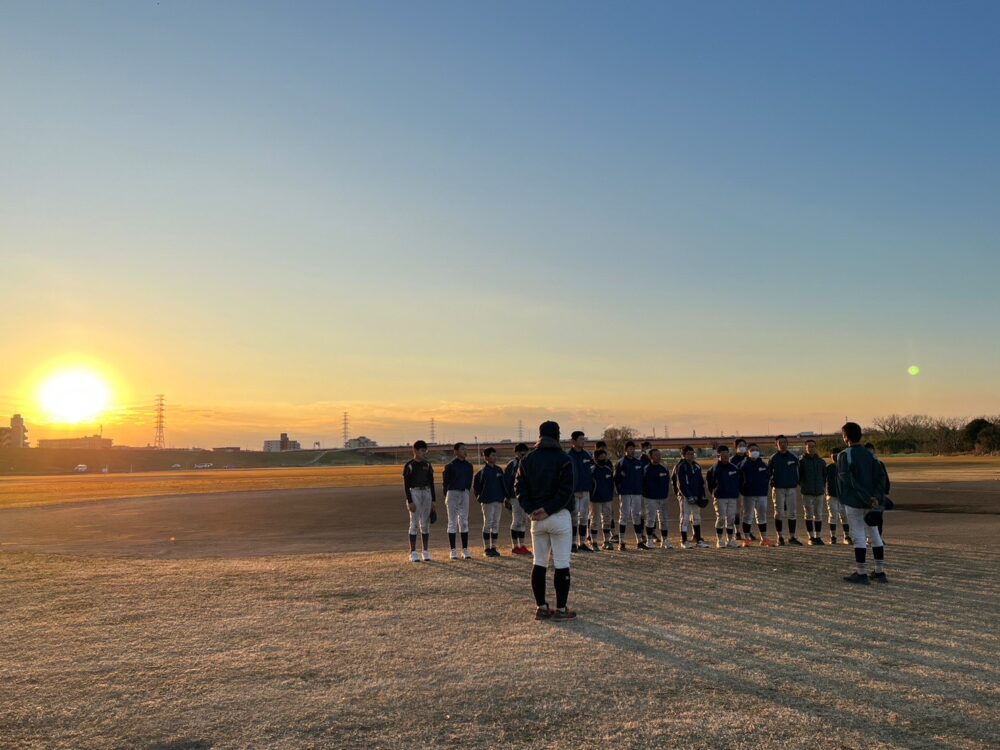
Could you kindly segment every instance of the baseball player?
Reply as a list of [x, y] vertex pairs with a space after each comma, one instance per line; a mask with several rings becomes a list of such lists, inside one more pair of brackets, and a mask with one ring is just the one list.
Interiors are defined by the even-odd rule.
[[[643, 470], [650, 464], [651, 460], [649, 454], [652, 448], [652, 442], [645, 440], [640, 443], [640, 454], [639, 458], [642, 464]], [[641, 514], [644, 527], [642, 538], [643, 542], [647, 542], [650, 547], [653, 541], [647, 539], [646, 528], [648, 518], [645, 497], [642, 502]]]
[[473, 477], [473, 467], [467, 459], [467, 451], [464, 443], [458, 442], [453, 445], [454, 458], [444, 466], [442, 479], [448, 518], [448, 532], [450, 548], [450, 559], [457, 560], [458, 556], [456, 549], [456, 534], [461, 533], [462, 559], [472, 559], [468, 547], [468, 522], [470, 493]]
[[635, 443], [630, 440], [625, 443], [625, 456], [620, 459], [615, 469], [614, 478], [616, 489], [620, 497], [619, 526], [619, 551], [626, 551], [624, 537], [627, 523], [631, 523], [634, 530], [637, 545], [642, 542], [643, 526], [641, 511], [643, 484], [643, 465], [640, 459], [635, 456], [636, 448]]
[[761, 536], [760, 545], [767, 547], [772, 546], [767, 530], [768, 494], [770, 483], [770, 469], [761, 456], [759, 446], [752, 442], [748, 447], [748, 455], [740, 467], [741, 492], [743, 500], [742, 516], [744, 536], [743, 547], [749, 547], [753, 544], [750, 535], [751, 523], [755, 517]]
[[[693, 549], [696, 545], [701, 548], [708, 547], [701, 534], [701, 509], [707, 505], [704, 477], [700, 466], [695, 459], [695, 452], [692, 446], [688, 445], [682, 449], [683, 460], [674, 467], [672, 479], [680, 510], [680, 521], [682, 544], [683, 549]], [[688, 533], [689, 525], [694, 534], [694, 542], [688, 542]]]
[[[861, 445], [862, 431], [858, 424], [849, 421], [842, 428], [843, 438], [848, 447], [840, 453], [837, 460], [839, 501], [845, 506], [852, 531], [856, 570], [843, 580], [857, 584], [868, 584], [870, 580], [878, 582], [888, 582], [884, 569], [884, 546], [877, 527], [869, 522], [869, 513], [885, 501], [884, 493], [885, 477], [877, 459]], [[871, 539], [875, 570], [868, 576], [866, 561], [866, 537]]]
[[[403, 469], [404, 489], [409, 517], [410, 562], [432, 561], [429, 550], [429, 520], [432, 512], [436, 513], [433, 468], [426, 458], [427, 446], [426, 441], [418, 440], [413, 445], [413, 458], [405, 464]], [[417, 551], [417, 537], [418, 529], [422, 537], [422, 557]]]
[[486, 464], [474, 475], [473, 488], [476, 499], [481, 505], [484, 520], [483, 529], [484, 557], [501, 557], [500, 552], [496, 548], [503, 506], [506, 495], [503, 470], [496, 463], [496, 449], [488, 446], [482, 453]]
[[[877, 452], [874, 444], [869, 442], [865, 444], [865, 448], [875, 457], [882, 473], [882, 480], [884, 483], [884, 491], [887, 496], [891, 489], [891, 483], [889, 477], [887, 468], [884, 462], [878, 459]], [[883, 526], [884, 514], [881, 514], [877, 526], [884, 544], [884, 528]]]
[[574, 508], [572, 513], [574, 526], [574, 539], [571, 552], [590, 552], [594, 551], [586, 544], [587, 530], [587, 521], [589, 514], [590, 496], [593, 480], [593, 459], [590, 453], [584, 449], [585, 434], [578, 430], [571, 433], [571, 448], [567, 452], [573, 463], [574, 473]]
[[831, 544], [837, 544], [837, 526], [839, 522], [843, 527], [843, 544], [851, 544], [850, 529], [846, 513], [839, 499], [839, 493], [837, 475], [837, 459], [839, 452], [834, 450], [831, 454], [831, 463], [824, 467], [825, 488], [829, 514], [830, 536]]
[[[736, 548], [740, 546], [735, 537], [735, 518], [740, 499], [740, 472], [736, 465], [731, 462], [728, 446], [722, 445], [717, 448], [718, 460], [707, 472], [707, 486], [713, 498], [717, 517], [716, 522], [717, 548]], [[723, 530], [726, 530], [727, 542], [723, 541]]]
[[[520, 463], [515, 481], [515, 493], [530, 518], [534, 555], [531, 577], [531, 585], [536, 605], [535, 620], [569, 621], [576, 618], [576, 613], [568, 608], [570, 585], [571, 548], [573, 535], [571, 510], [574, 502], [574, 475], [572, 461], [562, 449], [559, 440], [559, 424], [548, 421], [540, 424], [538, 444]], [[546, 598], [546, 575], [550, 551], [554, 562], [554, 585], [556, 592], [556, 609], [551, 609]]]
[[[613, 545], [611, 540], [613, 521], [612, 512], [615, 489], [614, 476], [614, 468], [608, 460], [606, 448], [598, 448], [595, 452], [595, 465], [593, 475], [593, 483], [590, 498], [590, 513], [589, 524], [592, 534], [596, 534], [596, 529], [601, 529], [603, 533], [603, 550], [613, 550]], [[597, 552], [596, 537], [590, 547]]]
[[[737, 438], [734, 442], [734, 448], [735, 454], [731, 454], [730, 460], [736, 467], [738, 471], [747, 457], [748, 451], [748, 445], [746, 440], [742, 438]], [[741, 512], [743, 505], [743, 500], [741, 494], [736, 510], [736, 514], [734, 518], [734, 523], [736, 530], [736, 539], [740, 542], [743, 538], [744, 532], [742, 531], [741, 516]], [[749, 535], [749, 541], [756, 541], [751, 528]]]
[[671, 480], [670, 471], [661, 463], [661, 452], [657, 449], [653, 449], [648, 453], [650, 461], [646, 466], [643, 473], [643, 500], [646, 511], [646, 522], [647, 541], [638, 545], [640, 549], [650, 549], [654, 539], [656, 527], [658, 522], [662, 537], [660, 543], [662, 549], [672, 549], [668, 536], [668, 526], [666, 506], [669, 496]]
[[799, 461], [788, 449], [788, 440], [783, 434], [776, 438], [777, 452], [772, 455], [768, 464], [771, 475], [772, 496], [774, 501], [775, 524], [779, 546], [786, 545], [783, 533], [783, 522], [788, 521], [789, 540], [788, 545], [802, 546], [796, 537], [799, 473]]
[[820, 536], [822, 528], [823, 505], [825, 486], [825, 462], [818, 453], [815, 440], [808, 439], [805, 445], [805, 452], [799, 460], [799, 482], [803, 501], [805, 522], [807, 531], [809, 537], [808, 544], [816, 546], [825, 545]]
[[[611, 542], [617, 544], [618, 540], [617, 527], [614, 520], [614, 503], [612, 503], [610, 516], [611, 536]], [[595, 444], [595, 452], [602, 449], [607, 451], [607, 443], [603, 440], [598, 440]], [[607, 459], [612, 468], [612, 473], [614, 469], [614, 461], [611, 455], [607, 454]], [[593, 539], [590, 539], [591, 546], [593, 547]]]
[[504, 467], [504, 478], [507, 497], [505, 504], [511, 512], [512, 517], [511, 524], [511, 532], [512, 554], [519, 555], [530, 555], [531, 551], [524, 543], [528, 520], [514, 492], [514, 483], [518, 466], [528, 451], [527, 445], [519, 442], [514, 448], [514, 458]]

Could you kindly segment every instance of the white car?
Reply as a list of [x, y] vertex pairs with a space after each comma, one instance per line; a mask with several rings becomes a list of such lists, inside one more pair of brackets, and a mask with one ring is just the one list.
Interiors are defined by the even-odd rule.
[[88, 466], [85, 464], [79, 464], [74, 467], [73, 471], [77, 473], [86, 473], [88, 470]]
[[180, 469], [183, 467], [179, 464], [173, 464], [171, 468], [174, 469]]
[[196, 469], [206, 469], [211, 468], [213, 467], [213, 463], [198, 463], [193, 467]]

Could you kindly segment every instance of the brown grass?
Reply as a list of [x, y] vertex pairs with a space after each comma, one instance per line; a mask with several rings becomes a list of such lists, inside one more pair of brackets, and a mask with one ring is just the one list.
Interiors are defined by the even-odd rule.
[[533, 622], [525, 559], [407, 564], [400, 553], [217, 560], [152, 561], [63, 557], [22, 553], [0, 555], [0, 589], [4, 626], [0, 647], [0, 747], [8, 748], [355, 748], [633, 747], [680, 748], [995, 748], [1000, 715], [997, 552], [945, 531], [920, 546], [901, 538], [889, 548], [891, 584], [854, 589], [839, 581], [851, 557], [847, 548], [606, 553], [575, 560], [573, 601], [582, 619], [564, 626]]
[[214, 470], [29, 477], [0, 477], [0, 507], [21, 507], [131, 497], [178, 495], [260, 490], [379, 486], [401, 483], [401, 466], [368, 466], [364, 467], [320, 467], [241, 470]]

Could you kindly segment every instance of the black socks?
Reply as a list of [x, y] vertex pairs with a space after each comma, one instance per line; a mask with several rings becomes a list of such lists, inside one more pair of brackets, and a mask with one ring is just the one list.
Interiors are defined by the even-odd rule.
[[456, 533], [452, 532], [448, 532], [449, 543], [450, 549], [454, 550], [456, 547]]
[[411, 552], [416, 551], [416, 542], [417, 536], [414, 534], [410, 534], [409, 537], [410, 548]]
[[536, 603], [539, 607], [546, 605], [545, 590], [546, 592], [546, 567], [536, 565], [532, 567], [531, 580], [531, 584]]
[[[557, 569], [554, 574], [554, 585], [556, 592], [556, 603], [557, 609], [565, 609], [567, 604], [568, 596], [570, 588], [570, 568]], [[543, 587], [544, 585], [544, 567], [543, 570]]]

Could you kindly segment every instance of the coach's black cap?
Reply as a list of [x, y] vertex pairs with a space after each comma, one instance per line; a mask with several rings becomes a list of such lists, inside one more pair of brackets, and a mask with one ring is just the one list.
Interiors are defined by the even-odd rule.
[[560, 427], [558, 423], [554, 421], [544, 421], [539, 427], [539, 437], [549, 437], [559, 441], [560, 433]]

